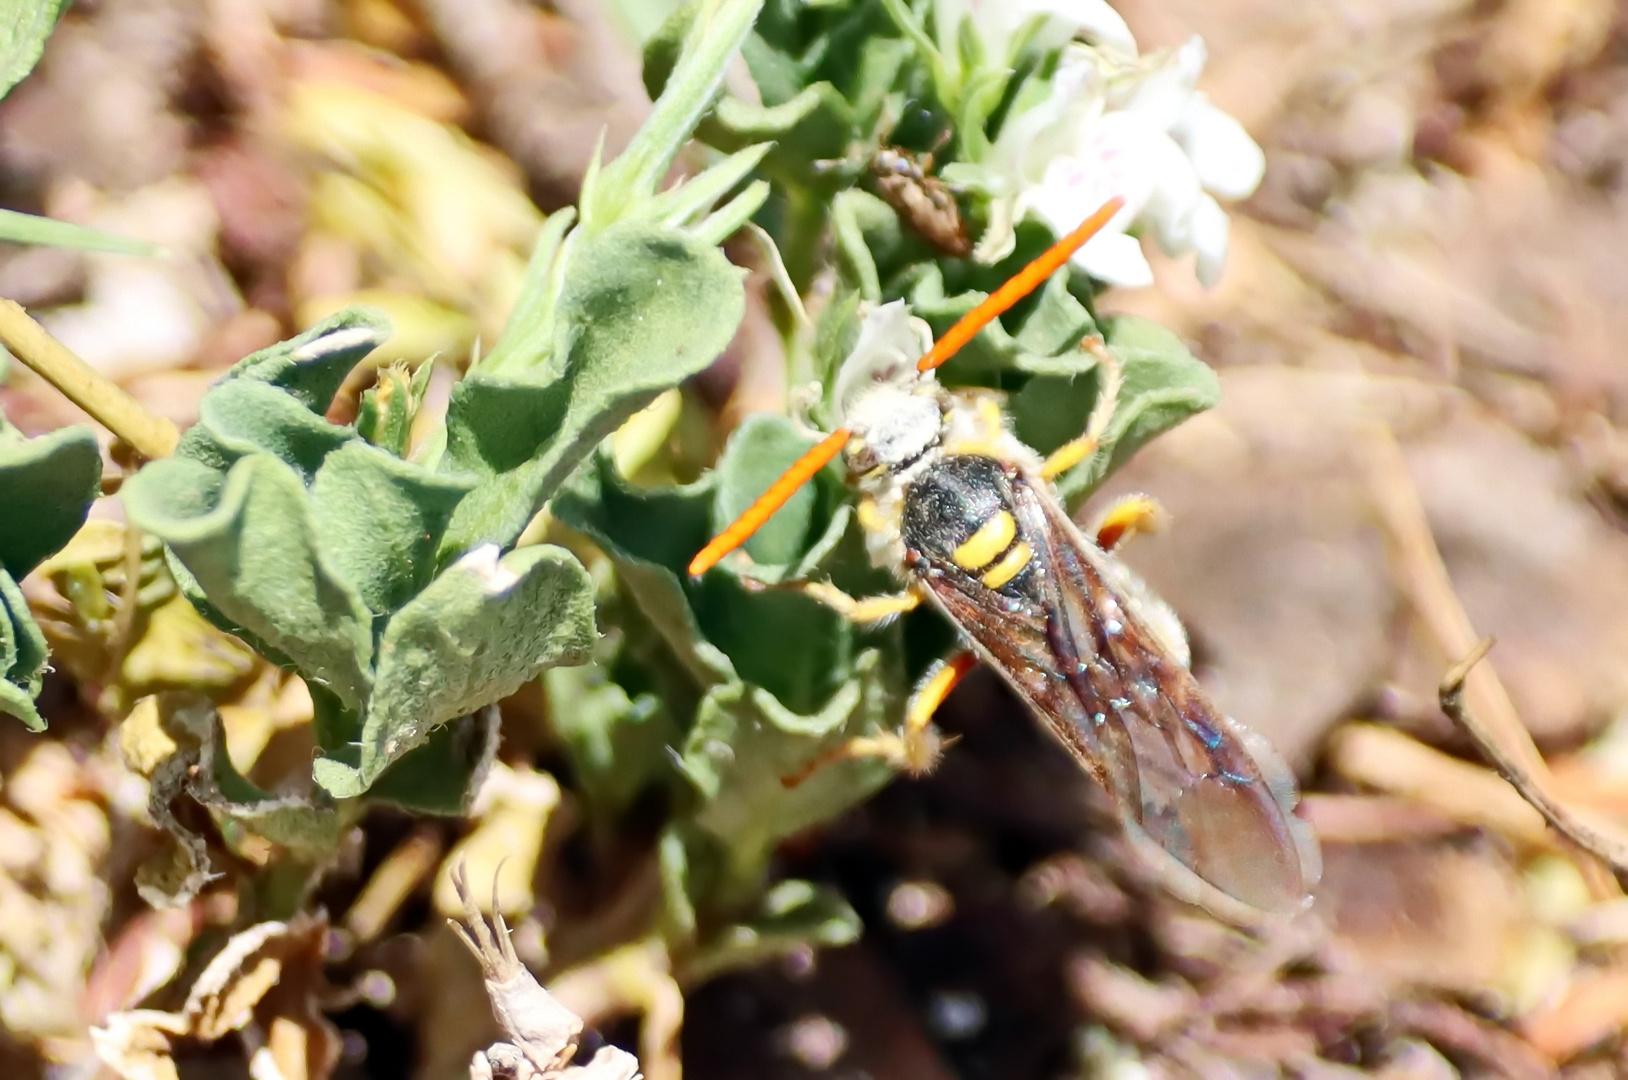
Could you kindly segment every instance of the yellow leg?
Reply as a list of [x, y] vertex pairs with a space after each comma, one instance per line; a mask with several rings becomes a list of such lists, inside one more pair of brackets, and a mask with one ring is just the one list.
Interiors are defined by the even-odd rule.
[[853, 738], [824, 754], [818, 756], [793, 775], [781, 779], [785, 787], [796, 787], [822, 768], [837, 761], [865, 758], [879, 758], [912, 776], [919, 776], [931, 770], [949, 741], [940, 738], [931, 725], [932, 716], [954, 688], [978, 662], [972, 652], [962, 652], [932, 665], [914, 690], [907, 704], [901, 731]]
[[830, 607], [849, 620], [861, 624], [877, 623], [908, 612], [919, 606], [921, 599], [914, 591], [856, 599], [828, 582], [805, 582], [800, 587], [803, 592]]
[[1100, 338], [1093, 336], [1082, 343], [1081, 347], [1095, 354], [1098, 360], [1100, 387], [1096, 403], [1083, 434], [1058, 448], [1046, 460], [1042, 468], [1042, 475], [1048, 479], [1054, 478], [1081, 463], [1097, 451], [1111, 421], [1122, 384], [1122, 370]]
[[1134, 536], [1158, 531], [1169, 517], [1163, 507], [1148, 495], [1132, 494], [1122, 498], [1106, 509], [1095, 526], [1095, 540], [1103, 551], [1114, 551]]

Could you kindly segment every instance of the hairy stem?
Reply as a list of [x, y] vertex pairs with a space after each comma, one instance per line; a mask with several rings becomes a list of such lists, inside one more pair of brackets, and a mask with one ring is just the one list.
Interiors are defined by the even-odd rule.
[[0, 341], [18, 360], [52, 384], [69, 399], [148, 460], [165, 457], [174, 451], [179, 435], [174, 424], [145, 410], [138, 402], [55, 339], [16, 302], [0, 298]]

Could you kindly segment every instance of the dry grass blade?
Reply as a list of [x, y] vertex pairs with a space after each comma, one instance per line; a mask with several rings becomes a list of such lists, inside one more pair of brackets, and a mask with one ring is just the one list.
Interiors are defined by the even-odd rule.
[[1448, 670], [1439, 689], [1442, 710], [1470, 735], [1490, 763], [1559, 832], [1612, 867], [1619, 874], [1628, 874], [1628, 837], [1617, 827], [1568, 805], [1555, 791], [1555, 780], [1524, 728], [1517, 728], [1518, 736], [1506, 730], [1496, 730], [1480, 718], [1465, 699], [1466, 678], [1494, 644], [1491, 637], [1480, 642], [1471, 653]]
[[1464, 657], [1449, 670], [1439, 689], [1442, 710], [1468, 733], [1496, 770], [1559, 832], [1621, 873], [1628, 870], [1628, 838], [1619, 827], [1569, 805], [1557, 792], [1554, 777], [1515, 710], [1512, 701], [1490, 664], [1481, 663], [1492, 643], [1477, 635], [1452, 585], [1407, 466], [1391, 432], [1381, 426], [1370, 441], [1369, 478], [1377, 510], [1396, 560], [1398, 580], [1419, 619], [1445, 657]]

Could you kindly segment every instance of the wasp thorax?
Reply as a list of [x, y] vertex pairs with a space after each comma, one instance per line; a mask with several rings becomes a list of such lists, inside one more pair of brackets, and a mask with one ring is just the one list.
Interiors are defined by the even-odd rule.
[[848, 412], [847, 425], [856, 435], [848, 454], [850, 468], [857, 473], [865, 473], [880, 467], [891, 471], [903, 468], [917, 461], [939, 441], [943, 425], [942, 408], [938, 395], [925, 385], [912, 388], [881, 385], [873, 388], [856, 402]]

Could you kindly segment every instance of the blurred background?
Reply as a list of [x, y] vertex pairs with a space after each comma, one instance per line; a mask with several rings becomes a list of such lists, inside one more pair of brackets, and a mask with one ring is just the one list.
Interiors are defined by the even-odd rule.
[[[798, 876], [839, 885], [868, 927], [861, 943], [693, 987], [682, 1002], [651, 1000], [636, 966], [600, 965], [562, 991], [605, 1039], [642, 1050], [648, 1076], [737, 1077], [1393, 1076], [1628, 1076], [1628, 899], [1606, 864], [1558, 837], [1440, 711], [1436, 686], [1471, 643], [1451, 635], [1457, 610], [1496, 644], [1488, 659], [1568, 804], [1607, 821], [1628, 817], [1628, 363], [1619, 352], [1628, 319], [1628, 9], [1605, 0], [1119, 0], [1144, 49], [1208, 42], [1203, 91], [1244, 123], [1268, 154], [1265, 183], [1233, 216], [1230, 262], [1215, 290], [1155, 253], [1156, 287], [1108, 294], [1102, 307], [1165, 322], [1221, 373], [1222, 404], [1146, 447], [1109, 488], [1153, 494], [1171, 513], [1126, 555], [1189, 624], [1199, 676], [1225, 709], [1274, 742], [1300, 775], [1328, 864], [1312, 918], [1256, 941], [1166, 901], [1095, 818], [1085, 778], [989, 676], [970, 678], [940, 717], [959, 741], [934, 776], [902, 783], [782, 855]], [[161, 242], [170, 260], [8, 247], [0, 253], [0, 291], [154, 411], [184, 426], [224, 367], [352, 302], [384, 307], [399, 330], [381, 358], [464, 355], [500, 333], [543, 215], [571, 202], [600, 132], [613, 154], [646, 114], [638, 47], [670, 10], [661, 0], [81, 0], [67, 14], [38, 69], [0, 105], [0, 204]], [[189, 948], [230, 912], [147, 910], [127, 882], [144, 849], [145, 784], [125, 769], [60, 628], [44, 739], [0, 723], [0, 1074], [97, 1077], [87, 1029], [177, 980]], [[521, 766], [502, 768], [472, 822], [431, 824], [376, 813], [320, 896], [346, 944], [330, 971], [343, 1078], [458, 1077], [493, 1029], [473, 965], [444, 927], [430, 877], [451, 851], [569, 848], [570, 794]], [[299, 689], [228, 650], [186, 655], [202, 677], [247, 681], [232, 716], [234, 754], [277, 754], [279, 733], [310, 718]], [[757, 302], [728, 357], [696, 387], [723, 427], [753, 407], [777, 407], [785, 379], [758, 275]], [[16, 364], [0, 386], [4, 415], [30, 435], [85, 418]], [[526, 694], [505, 706], [508, 745], [546, 762], [548, 737]], [[184, 1062], [180, 1077], [245, 1076], [242, 1055], [205, 1047]], [[534, 943], [554, 917], [542, 902], [520, 935]]]

